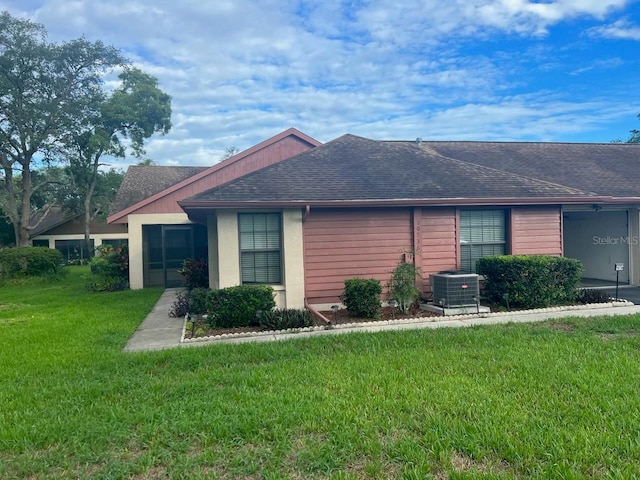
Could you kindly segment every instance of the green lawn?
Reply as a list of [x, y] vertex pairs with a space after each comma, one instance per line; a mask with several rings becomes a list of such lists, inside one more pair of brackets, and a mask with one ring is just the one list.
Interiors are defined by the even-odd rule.
[[122, 353], [121, 348], [159, 296], [160, 290], [91, 294], [83, 289], [84, 268], [74, 268], [63, 282], [0, 286], [0, 478], [140, 478], [410, 478], [640, 478], [640, 317], [562, 321], [544, 324], [343, 335], [265, 344], [224, 345], [144, 353]]

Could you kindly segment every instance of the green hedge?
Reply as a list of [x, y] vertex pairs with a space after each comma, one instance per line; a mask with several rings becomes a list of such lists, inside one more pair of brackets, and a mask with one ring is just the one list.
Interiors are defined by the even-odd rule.
[[206, 310], [210, 324], [214, 327], [221, 328], [232, 328], [248, 326], [259, 326], [259, 321], [256, 315], [257, 311], [269, 311], [275, 307], [274, 292], [273, 287], [261, 285], [242, 285], [212, 291], [207, 295]]
[[350, 315], [355, 317], [364, 318], [377, 318], [380, 314], [381, 307], [380, 296], [382, 291], [380, 280], [372, 279], [353, 278], [345, 280], [345, 288], [340, 298], [345, 305]]
[[57, 250], [44, 247], [15, 247], [5, 249], [0, 251], [0, 278], [11, 278], [23, 276], [55, 276], [61, 272], [63, 261], [62, 254]]
[[525, 308], [540, 308], [571, 303], [576, 301], [583, 267], [579, 260], [555, 256], [537, 255], [507, 255], [485, 257], [477, 261], [477, 273], [485, 277], [485, 292], [489, 300], [500, 303], [504, 302], [504, 294], [508, 294], [508, 301], [511, 306]]

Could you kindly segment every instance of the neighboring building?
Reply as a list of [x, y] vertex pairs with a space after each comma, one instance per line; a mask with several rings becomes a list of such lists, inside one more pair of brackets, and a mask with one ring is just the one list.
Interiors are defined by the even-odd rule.
[[[625, 263], [622, 282], [640, 283], [639, 258], [640, 146], [617, 144], [589, 144], [375, 141], [348, 134], [324, 145], [179, 202], [191, 219], [209, 225], [211, 276], [216, 287], [265, 280], [280, 287], [279, 299], [282, 305], [299, 306], [305, 301], [322, 306], [337, 302], [345, 279], [356, 276], [377, 278], [385, 284], [396, 263], [410, 251], [423, 274], [423, 290], [429, 291], [429, 274], [446, 270], [472, 271], [478, 258], [495, 253], [568, 255], [584, 261], [586, 278], [610, 283], [615, 280], [615, 263]], [[268, 240], [258, 245], [257, 234]]]
[[[58, 249], [62, 253], [65, 263], [75, 263], [90, 258], [84, 242], [84, 228], [82, 216], [70, 214], [55, 206], [46, 215], [41, 222], [38, 214], [32, 220], [32, 224], [37, 226], [30, 231], [31, 245], [36, 246], [41, 246]], [[121, 245], [127, 243], [128, 235], [126, 225], [110, 225], [94, 220], [90, 226], [92, 250], [102, 245]]]

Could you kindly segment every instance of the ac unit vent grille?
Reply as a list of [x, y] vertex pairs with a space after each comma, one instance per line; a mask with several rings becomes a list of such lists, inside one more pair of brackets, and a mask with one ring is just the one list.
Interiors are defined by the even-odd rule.
[[[430, 277], [431, 286], [433, 294], [433, 301], [436, 306], [440, 305], [449, 308], [455, 307], [474, 306], [479, 298], [479, 276], [476, 274], [432, 274]], [[444, 299], [444, 305], [441, 303]]]

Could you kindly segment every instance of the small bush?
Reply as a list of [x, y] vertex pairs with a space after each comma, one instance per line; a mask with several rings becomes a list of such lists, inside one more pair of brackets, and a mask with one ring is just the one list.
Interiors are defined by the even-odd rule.
[[118, 277], [99, 277], [98, 279], [88, 284], [88, 290], [95, 292], [110, 292], [121, 291], [129, 289], [129, 284], [128, 280]]
[[98, 255], [93, 258], [90, 263], [90, 267], [92, 274], [104, 277], [115, 277], [124, 279], [128, 279], [129, 275], [129, 261], [128, 246], [126, 245], [115, 247], [108, 245], [97, 246]]
[[259, 321], [261, 331], [262, 330], [283, 330], [293, 328], [302, 328], [311, 326], [313, 322], [310, 312], [305, 309], [273, 309], [275, 310], [263, 311]]
[[97, 248], [98, 254], [90, 261], [90, 268], [91, 272], [94, 276], [94, 280], [90, 282], [88, 288], [93, 291], [102, 292], [125, 290], [129, 288], [128, 278], [129, 276], [129, 258], [127, 245], [115, 247], [107, 245], [102, 245]]
[[602, 290], [594, 289], [581, 289], [578, 295], [578, 302], [585, 304], [603, 303], [607, 303], [612, 301], [611, 296], [606, 292]]
[[420, 273], [419, 268], [412, 263], [401, 261], [391, 273], [391, 277], [388, 283], [388, 296], [389, 300], [396, 300], [401, 311], [406, 314], [420, 296], [421, 291], [416, 285], [416, 278], [420, 277]]
[[381, 307], [380, 300], [382, 289], [380, 281], [375, 279], [369, 279], [353, 278], [345, 280], [345, 288], [340, 298], [345, 305], [349, 314], [352, 316], [362, 318], [377, 318], [380, 314]]
[[190, 290], [197, 288], [209, 288], [209, 279], [208, 264], [205, 259], [200, 259], [190, 258], [184, 260], [182, 268], [177, 272], [184, 277], [186, 286]]
[[62, 270], [62, 265], [63, 261], [62, 254], [57, 250], [44, 247], [15, 247], [6, 249], [0, 251], [0, 278], [11, 278], [25, 276], [54, 276], [59, 274]]
[[510, 306], [526, 308], [540, 308], [576, 302], [578, 288], [583, 267], [581, 261], [562, 257], [541, 255], [506, 255], [480, 258], [477, 263], [477, 272], [485, 277], [485, 292], [490, 301], [501, 302], [505, 293], [508, 294]]
[[208, 295], [206, 312], [211, 326], [215, 328], [232, 328], [248, 326], [258, 326], [259, 323], [255, 313], [259, 310], [266, 313], [275, 307], [274, 292], [272, 287], [261, 285], [242, 285], [211, 291]]
[[188, 291], [185, 293], [179, 293], [175, 301], [169, 311], [168, 316], [177, 318], [184, 317], [186, 314], [191, 312], [191, 297]]

